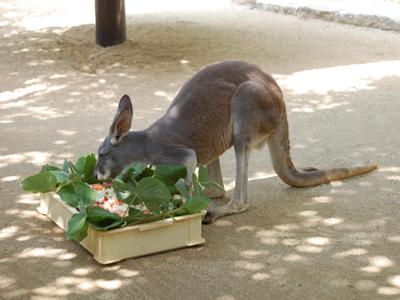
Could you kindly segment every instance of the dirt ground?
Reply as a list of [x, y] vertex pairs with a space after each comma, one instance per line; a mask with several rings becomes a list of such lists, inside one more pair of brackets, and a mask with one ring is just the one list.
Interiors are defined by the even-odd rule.
[[[400, 34], [280, 15], [227, 5], [225, 1], [206, 1], [208, 9], [189, 1], [178, 7], [150, 6], [143, 1], [129, 1], [127, 20], [129, 42], [106, 50], [94, 45], [93, 3], [78, 1], [4, 1], [0, 3], [0, 211], [0, 298], [9, 299], [358, 299], [392, 299], [400, 297], [400, 240], [399, 213], [400, 187], [399, 138]], [[46, 162], [61, 163], [64, 157], [73, 158], [95, 151], [108, 129], [120, 96], [127, 92], [134, 100], [133, 129], [145, 128], [163, 114], [177, 89], [205, 64], [233, 58], [254, 62], [276, 77], [285, 94], [288, 108], [293, 159], [297, 165], [321, 167], [378, 161], [381, 169], [364, 176], [313, 188], [301, 189], [289, 188], [273, 173], [267, 149], [253, 152], [250, 164], [249, 196], [251, 203], [250, 212], [224, 218], [213, 225], [203, 226], [204, 246], [179, 250], [125, 261], [109, 266], [101, 266], [78, 244], [65, 240], [64, 233], [45, 217], [36, 212], [38, 196], [21, 192], [18, 180], [35, 172]], [[230, 151], [222, 157], [224, 177], [227, 189], [232, 193], [234, 173], [234, 154]]]

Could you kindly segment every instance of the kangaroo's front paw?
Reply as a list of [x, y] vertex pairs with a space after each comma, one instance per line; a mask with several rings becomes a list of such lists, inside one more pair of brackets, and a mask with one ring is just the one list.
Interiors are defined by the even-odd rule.
[[239, 204], [241, 205], [236, 204], [231, 201], [227, 204], [213, 209], [209, 209], [202, 222], [204, 224], [211, 224], [215, 222], [218, 218], [225, 216], [234, 214], [241, 213], [247, 210], [248, 208], [247, 204]]
[[202, 224], [206, 224], [206, 225], [214, 223], [218, 217], [216, 213], [215, 214], [215, 210], [208, 210], [202, 221]]

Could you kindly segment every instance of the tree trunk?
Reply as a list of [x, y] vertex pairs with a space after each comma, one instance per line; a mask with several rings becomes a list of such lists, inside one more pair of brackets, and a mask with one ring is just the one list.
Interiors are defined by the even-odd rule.
[[100, 46], [106, 47], [122, 43], [126, 40], [126, 32], [125, 9], [125, 0], [95, 0], [96, 24], [96, 41]]

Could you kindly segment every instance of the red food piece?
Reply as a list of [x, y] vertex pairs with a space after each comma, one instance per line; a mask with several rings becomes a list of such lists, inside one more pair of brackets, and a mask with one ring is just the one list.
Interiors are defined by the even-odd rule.
[[104, 188], [102, 184], [92, 184], [91, 186], [93, 190], [103, 190]]

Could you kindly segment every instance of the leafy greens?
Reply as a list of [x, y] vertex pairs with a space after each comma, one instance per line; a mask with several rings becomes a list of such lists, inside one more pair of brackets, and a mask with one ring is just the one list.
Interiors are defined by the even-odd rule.
[[[185, 185], [184, 179], [187, 174], [186, 167], [179, 165], [169, 165], [151, 166], [137, 162], [128, 165], [117, 177], [112, 180], [112, 186], [118, 198], [127, 205], [127, 211], [122, 217], [103, 208], [94, 205], [96, 198], [96, 193], [89, 184], [102, 183], [94, 177], [94, 171], [97, 160], [93, 153], [79, 158], [75, 164], [65, 159], [62, 168], [50, 165], [45, 165], [38, 174], [24, 178], [21, 182], [21, 188], [25, 191], [36, 193], [56, 192], [64, 202], [78, 210], [69, 221], [66, 235], [68, 239], [79, 242], [85, 238], [89, 226], [96, 230], [109, 230], [158, 220], [183, 215], [197, 213], [207, 208], [210, 198], [204, 194], [205, 187], [216, 187], [222, 189], [217, 183], [209, 181], [206, 168], [200, 165], [198, 175], [193, 174], [190, 188]], [[137, 209], [138, 204], [144, 206], [146, 210]]]

